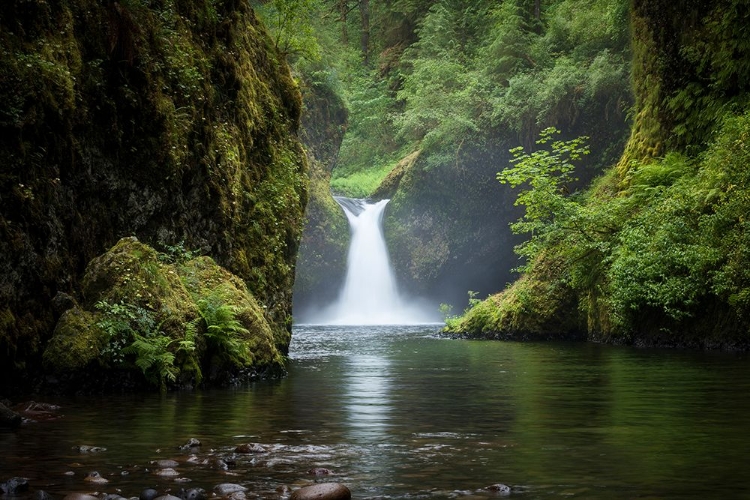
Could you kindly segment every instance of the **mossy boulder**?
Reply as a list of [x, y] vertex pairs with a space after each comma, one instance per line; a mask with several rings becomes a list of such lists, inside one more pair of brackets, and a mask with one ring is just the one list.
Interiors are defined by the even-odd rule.
[[[139, 359], [149, 354], [128, 349], [140, 337], [156, 345], [163, 337], [163, 354], [173, 357], [169, 367], [175, 376], [164, 383], [193, 385], [202, 381], [224, 383], [241, 374], [278, 373], [283, 369], [283, 356], [277, 346], [289, 342], [287, 338], [275, 339], [264, 310], [248, 290], [243, 280], [215, 263], [210, 257], [204, 256], [184, 259], [157, 251], [133, 237], [121, 239], [111, 250], [90, 262], [83, 280], [85, 301], [66, 311], [60, 318], [43, 356], [46, 369], [55, 374], [67, 376], [71, 380], [80, 380], [87, 372], [105, 373], [104, 377], [116, 390], [116, 377], [107, 377], [106, 372], [137, 372], [139, 366], [147, 378], [154, 374], [139, 364]], [[209, 327], [203, 310], [209, 300], [214, 307], [225, 306], [238, 327], [231, 337], [246, 355], [240, 363], [232, 363], [220, 357], [206, 336]]]

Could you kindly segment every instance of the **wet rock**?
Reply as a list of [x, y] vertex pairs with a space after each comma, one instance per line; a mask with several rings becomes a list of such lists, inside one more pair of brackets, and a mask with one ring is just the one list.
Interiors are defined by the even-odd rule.
[[104, 500], [126, 500], [122, 495], [116, 494], [107, 494], [101, 499]]
[[173, 468], [178, 466], [179, 464], [177, 461], [168, 459], [163, 459], [161, 460], [157, 460], [150, 462], [153, 465], [155, 465], [160, 468]]
[[0, 492], [6, 495], [12, 496], [27, 491], [29, 487], [27, 479], [19, 477], [13, 477], [5, 482], [0, 484]]
[[97, 484], [102, 484], [110, 482], [106, 479], [107, 478], [102, 477], [100, 473], [97, 471], [92, 471], [84, 478], [84, 482], [85, 481]]
[[247, 488], [238, 484], [228, 483], [221, 483], [223, 484], [216, 485], [213, 490], [217, 495], [224, 496], [228, 495], [235, 492], [242, 491], [242, 492], [247, 491]]
[[194, 448], [199, 447], [201, 446], [201, 442], [196, 438], [190, 438], [185, 444], [180, 447], [182, 449], [190, 449]]
[[158, 497], [157, 496], [155, 500], [181, 500], [180, 498], [170, 494], [166, 494]]
[[267, 449], [264, 447], [256, 443], [246, 443], [240, 445], [236, 447], [235, 452], [245, 454], [267, 453]]
[[37, 490], [33, 496], [33, 500], [53, 500], [53, 498], [50, 494], [43, 490]]
[[147, 488], [142, 491], [139, 496], [139, 500], [153, 500], [159, 495], [158, 491], [152, 488]]
[[12, 410], [2, 403], [0, 403], [0, 428], [9, 429], [14, 429], [21, 425], [22, 421], [22, 416]]
[[62, 499], [64, 500], [99, 500], [99, 498], [93, 495], [86, 493], [82, 493], [74, 492], [76, 493], [71, 493], [67, 495]]
[[174, 481], [177, 483], [187, 483], [192, 481], [192, 479], [185, 477], [179, 477], [174, 479]]
[[184, 500], [207, 500], [207, 494], [203, 488], [191, 488], [187, 490], [180, 490], [179, 494], [178, 496]]
[[98, 453], [103, 452], [108, 450], [103, 447], [94, 446], [86, 445], [78, 445], [71, 448], [80, 453]]
[[243, 491], [238, 491], [231, 493], [225, 497], [229, 500], [246, 500], [247, 496], [245, 492]]
[[32, 422], [55, 420], [61, 417], [57, 412], [60, 408], [59, 406], [47, 403], [30, 401], [16, 406], [14, 409], [21, 415], [24, 420]]
[[486, 487], [485, 486], [484, 490], [492, 492], [499, 495], [509, 495], [511, 492], [511, 487], [501, 483], [497, 483]]
[[170, 477], [179, 476], [179, 472], [172, 468], [163, 468], [161, 469], [156, 469], [154, 472], [155, 475], [163, 477]]
[[351, 491], [345, 486], [338, 483], [321, 483], [301, 488], [293, 492], [289, 500], [351, 500]]
[[314, 475], [317, 476], [324, 476], [332, 474], [332, 473], [329, 469], [325, 468], [315, 468], [308, 470], [308, 474]]

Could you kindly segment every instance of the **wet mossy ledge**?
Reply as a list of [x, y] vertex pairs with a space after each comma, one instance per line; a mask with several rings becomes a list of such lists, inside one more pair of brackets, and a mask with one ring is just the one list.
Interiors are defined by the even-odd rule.
[[[55, 338], [72, 337], [75, 323], [81, 324], [77, 335], [95, 337], [90, 318], [102, 314], [88, 302], [92, 284], [82, 279], [88, 263], [127, 236], [136, 236], [141, 242], [161, 250], [183, 246], [211, 258], [242, 282], [263, 310], [264, 323], [274, 338], [275, 351], [258, 353], [259, 359], [270, 359], [286, 351], [290, 338], [294, 269], [307, 197], [307, 161], [298, 136], [302, 97], [287, 65], [247, 2], [232, 0], [192, 0], [147, 2], [132, 0], [9, 0], [0, 7], [0, 128], [0, 392], [23, 391], [26, 382], [41, 372], [44, 353], [62, 314]], [[169, 315], [163, 330], [195, 317], [194, 306]], [[165, 302], [190, 303], [196, 301], [174, 295]], [[70, 310], [71, 300], [89, 306]], [[111, 308], [120, 302], [106, 298]], [[44, 366], [53, 366], [47, 353]]]
[[131, 237], [122, 239], [109, 251], [91, 261], [83, 278], [82, 303], [70, 302], [71, 308], [63, 312], [43, 353], [44, 367], [48, 375], [45, 383], [51, 388], [58, 385], [64, 390], [90, 391], [193, 387], [201, 384], [222, 385], [282, 374], [284, 359], [262, 307], [254, 298], [243, 281], [205, 256], [194, 257], [189, 253], [161, 253]]

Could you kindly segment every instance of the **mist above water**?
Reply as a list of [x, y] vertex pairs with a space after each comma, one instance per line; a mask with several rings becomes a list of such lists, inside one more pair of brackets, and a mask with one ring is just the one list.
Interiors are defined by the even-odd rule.
[[402, 298], [399, 293], [396, 279], [393, 271], [384, 237], [382, 223], [385, 208], [389, 200], [370, 203], [365, 200], [340, 197], [334, 197], [345, 213], [349, 222], [351, 234], [351, 241], [348, 254], [346, 279], [337, 300], [329, 306], [321, 310], [307, 315], [306, 322], [320, 324], [343, 325], [372, 325], [432, 323], [439, 322], [437, 311], [432, 311], [418, 299]]

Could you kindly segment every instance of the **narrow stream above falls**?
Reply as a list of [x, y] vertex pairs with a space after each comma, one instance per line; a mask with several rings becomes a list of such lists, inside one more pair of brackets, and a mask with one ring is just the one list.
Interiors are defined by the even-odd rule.
[[[43, 489], [58, 498], [71, 491], [95, 491], [135, 496], [146, 486], [164, 491], [197, 486], [210, 491], [219, 483], [238, 483], [248, 488], [247, 498], [280, 498], [279, 485], [295, 488], [319, 480], [347, 484], [355, 498], [485, 498], [493, 495], [481, 489], [496, 482], [512, 486], [512, 498], [749, 498], [750, 488], [745, 476], [750, 437], [750, 367], [744, 354], [646, 350], [590, 344], [459, 341], [436, 337], [437, 327], [295, 326], [288, 377], [243, 388], [158, 395], [89, 397], [48, 401], [61, 406], [57, 420], [25, 424], [17, 433], [0, 433], [0, 481], [16, 475], [28, 477], [32, 488]], [[173, 459], [182, 482], [155, 475], [152, 460]], [[104, 485], [87, 484], [83, 477], [94, 469], [110, 481]], [[236, 454], [236, 446], [256, 442], [265, 453]], [[82, 444], [106, 447], [106, 452], [82, 454], [71, 448]], [[193, 453], [177, 448], [193, 436], [204, 444]], [[315, 477], [308, 472], [315, 468], [327, 468], [331, 474]]]

